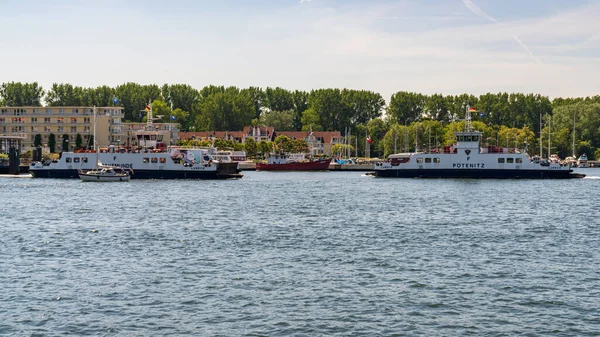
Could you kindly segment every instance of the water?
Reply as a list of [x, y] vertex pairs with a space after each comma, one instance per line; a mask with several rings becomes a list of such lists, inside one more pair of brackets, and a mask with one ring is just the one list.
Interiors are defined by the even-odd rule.
[[394, 335], [497, 336], [596, 336], [600, 334], [600, 237], [598, 193], [600, 189], [600, 169], [580, 170], [596, 177], [564, 181], [380, 179], [349, 172], [294, 173], [246, 172], [244, 179], [227, 181], [133, 181], [126, 183], [85, 183], [75, 180], [0, 178], [0, 335], [35, 336], [72, 335], [127, 336], [290, 336], [390, 336]]

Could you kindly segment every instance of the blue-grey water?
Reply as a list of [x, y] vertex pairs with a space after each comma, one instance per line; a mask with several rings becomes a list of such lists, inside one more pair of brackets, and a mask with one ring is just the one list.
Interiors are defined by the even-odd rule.
[[238, 181], [133, 181], [126, 183], [85, 183], [75, 180], [0, 178], [0, 335], [31, 336], [395, 336], [600, 336], [600, 169], [587, 169], [592, 178], [569, 180], [440, 180], [371, 178], [362, 173], [342, 172], [294, 173], [248, 172]]

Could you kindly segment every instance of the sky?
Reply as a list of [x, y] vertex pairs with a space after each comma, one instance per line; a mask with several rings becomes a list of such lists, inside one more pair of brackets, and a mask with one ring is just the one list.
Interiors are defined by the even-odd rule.
[[0, 82], [37, 82], [47, 89], [54, 83], [68, 83], [82, 87], [115, 86], [128, 82], [143, 84], [185, 83], [199, 89], [207, 85], [274, 87], [307, 91], [320, 88], [346, 88], [379, 92], [387, 102], [393, 93], [403, 91], [446, 95], [509, 92], [535, 93], [551, 97], [580, 97], [600, 95], [600, 1], [586, 0], [247, 0], [114, 0], [90, 1], [0, 0]]

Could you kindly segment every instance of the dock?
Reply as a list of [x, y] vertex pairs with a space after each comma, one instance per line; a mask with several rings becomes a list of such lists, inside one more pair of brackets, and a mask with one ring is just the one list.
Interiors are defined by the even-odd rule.
[[[366, 172], [373, 171], [374, 164], [343, 164], [331, 163], [328, 168], [329, 171], [347, 171]], [[256, 171], [256, 163], [247, 161], [245, 162], [240, 162], [239, 164], [240, 170], [245, 171]]]

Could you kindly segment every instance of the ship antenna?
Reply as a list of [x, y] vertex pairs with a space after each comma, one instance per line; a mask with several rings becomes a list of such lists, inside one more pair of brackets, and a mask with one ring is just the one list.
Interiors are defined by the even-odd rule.
[[471, 113], [470, 106], [471, 105], [467, 104], [466, 109], [465, 128], [465, 132], [470, 132], [472, 127], [471, 122]]

